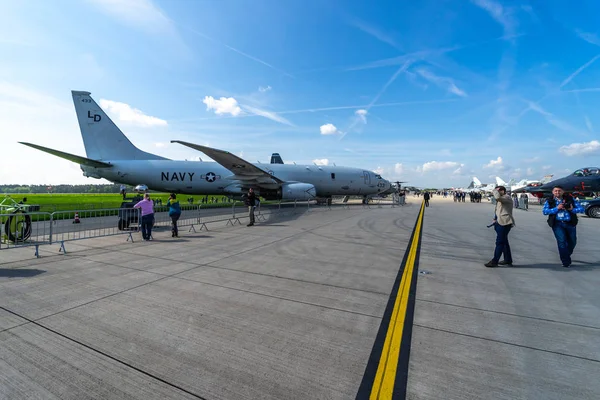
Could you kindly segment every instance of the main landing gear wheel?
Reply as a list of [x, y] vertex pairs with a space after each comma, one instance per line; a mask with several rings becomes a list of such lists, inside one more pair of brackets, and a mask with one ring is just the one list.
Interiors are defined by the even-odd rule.
[[592, 206], [594, 207], [590, 207], [587, 211], [588, 216], [592, 218], [600, 218], [600, 206]]

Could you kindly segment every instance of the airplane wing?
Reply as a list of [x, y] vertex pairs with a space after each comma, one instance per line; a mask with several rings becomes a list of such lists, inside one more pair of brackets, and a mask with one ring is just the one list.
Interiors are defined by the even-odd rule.
[[212, 148], [177, 140], [172, 140], [171, 143], [178, 143], [202, 152], [233, 173], [235, 179], [246, 181], [250, 180], [266, 184], [275, 182], [281, 184], [286, 182], [270, 174], [264, 170], [227, 151]]
[[96, 168], [110, 168], [113, 166], [111, 164], [87, 158], [56, 150], [41, 146], [25, 142], [18, 142], [21, 144], [40, 150], [59, 157], [76, 163], [82, 165], [84, 165]]

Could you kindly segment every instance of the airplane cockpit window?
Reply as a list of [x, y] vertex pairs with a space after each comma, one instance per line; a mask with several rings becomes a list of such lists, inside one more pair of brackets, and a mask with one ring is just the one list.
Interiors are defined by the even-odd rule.
[[589, 170], [589, 174], [592, 175], [600, 175], [600, 169], [596, 168], [590, 168]]
[[585, 176], [584, 170], [578, 170], [573, 173], [574, 176], [581, 177]]
[[375, 175], [375, 178], [378, 179], [382, 179], [381, 175]]

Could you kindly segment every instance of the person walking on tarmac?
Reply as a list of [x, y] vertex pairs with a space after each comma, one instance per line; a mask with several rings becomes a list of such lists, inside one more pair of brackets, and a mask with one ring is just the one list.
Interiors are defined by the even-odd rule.
[[[499, 265], [512, 265], [513, 261], [510, 247], [508, 239], [508, 235], [511, 229], [515, 224], [513, 216], [513, 202], [511, 196], [506, 194], [506, 188], [503, 186], [498, 186], [492, 191], [493, 195], [496, 200], [495, 215], [493, 225], [497, 235], [494, 254], [493, 258], [488, 263], [484, 264], [487, 267], [496, 267]], [[501, 255], [504, 255], [504, 260], [500, 261]]]
[[425, 192], [424, 195], [425, 206], [428, 207], [429, 207], [429, 204], [430, 196], [429, 192]]
[[181, 215], [181, 208], [178, 200], [176, 200], [176, 194], [171, 192], [167, 205], [169, 208], [169, 216], [172, 221], [172, 237], [178, 237], [178, 231], [177, 222]]
[[555, 186], [552, 191], [553, 196], [546, 201], [543, 207], [543, 214], [548, 216], [547, 223], [552, 229], [557, 242], [559, 254], [563, 267], [568, 268], [572, 264], [571, 256], [577, 243], [576, 231], [576, 227], [578, 220], [576, 213], [584, 213], [584, 207], [575, 199], [571, 195], [565, 194], [564, 189], [560, 186]]
[[255, 222], [254, 209], [254, 207], [256, 203], [256, 196], [253, 190], [253, 188], [249, 188], [248, 194], [246, 198], [246, 202], [249, 209], [249, 218], [250, 220], [248, 225], [246, 226], [253, 226]]

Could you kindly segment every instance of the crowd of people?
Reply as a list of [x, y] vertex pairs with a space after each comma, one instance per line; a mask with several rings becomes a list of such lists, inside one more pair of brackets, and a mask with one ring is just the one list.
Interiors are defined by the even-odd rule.
[[[151, 199], [150, 193], [147, 190], [142, 199], [132, 207], [136, 209], [140, 209], [141, 213], [141, 230], [143, 241], [152, 241], [152, 229], [155, 221], [154, 216], [154, 206], [162, 205], [162, 200], [158, 199]], [[170, 208], [168, 214], [171, 219], [171, 229], [172, 237], [179, 237], [177, 223], [182, 213], [181, 207], [175, 193], [171, 193], [166, 205]], [[261, 203], [251, 187], [247, 193], [242, 196], [243, 203], [248, 207], [250, 223], [246, 226], [250, 227], [255, 224], [255, 216], [254, 214], [255, 208]]]

